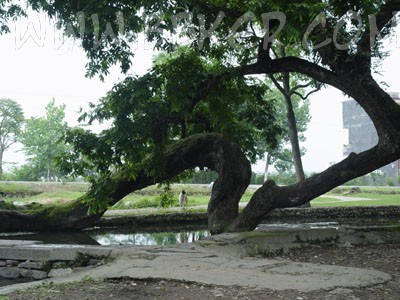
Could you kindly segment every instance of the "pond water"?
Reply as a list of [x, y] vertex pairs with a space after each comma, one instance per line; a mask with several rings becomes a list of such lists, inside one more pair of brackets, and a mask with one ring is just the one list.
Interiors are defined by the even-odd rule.
[[257, 228], [257, 229], [271, 231], [291, 230], [294, 229], [316, 229], [333, 228], [338, 229], [341, 225], [337, 222], [312, 222], [308, 223], [278, 223], [264, 224], [260, 224]]
[[[13, 240], [30, 240], [41, 241], [45, 244], [66, 244], [89, 245], [121, 245], [144, 246], [160, 246], [194, 242], [210, 236], [209, 230], [202, 228], [196, 228], [190, 227], [178, 228], [174, 227], [168, 228], [161, 228], [157, 227], [144, 229], [139, 231], [135, 229], [127, 227], [122, 227], [118, 228], [106, 228], [89, 230], [81, 232], [68, 232], [14, 233], [0, 233], [0, 239]], [[260, 224], [257, 229], [271, 231], [277, 231], [294, 229], [315, 228], [337, 228], [339, 223], [333, 222], [322, 222], [318, 223], [307, 223], [291, 224], [287, 223], [277, 224]]]
[[82, 232], [66, 232], [16, 233], [0, 234], [0, 239], [7, 240], [18, 240], [41, 241], [45, 244], [67, 244], [90, 245], [133, 245], [137, 246], [141, 245], [154, 246], [173, 245], [183, 243], [190, 243], [204, 238], [210, 235], [208, 230], [202, 229], [198, 230], [188, 229], [178, 230], [180, 229], [170, 229], [164, 232], [157, 231], [149, 232], [138, 232], [130, 228], [110, 228], [106, 229], [99, 229]]
[[[30, 233], [0, 233], [0, 239], [15, 240], [30, 240], [41, 241], [45, 244], [65, 244], [88, 245], [121, 245], [144, 246], [156, 246], [171, 245], [183, 243], [190, 243], [210, 236], [209, 232], [206, 228], [190, 227], [171, 228], [159, 227], [149, 228], [138, 231], [137, 229], [126, 227], [118, 228], [106, 228], [83, 231], [84, 232], [52, 232]], [[313, 223], [286, 223], [260, 224], [257, 229], [265, 231], [283, 231], [297, 229], [310, 229], [339, 228], [340, 224], [336, 222], [315, 222]]]
[[189, 243], [197, 241], [210, 235], [207, 230], [182, 230], [178, 231], [156, 232], [133, 232], [128, 228], [118, 228], [120, 229], [96, 230], [88, 233], [90, 237], [97, 241], [100, 245], [143, 245], [154, 246], [173, 245], [183, 243]]

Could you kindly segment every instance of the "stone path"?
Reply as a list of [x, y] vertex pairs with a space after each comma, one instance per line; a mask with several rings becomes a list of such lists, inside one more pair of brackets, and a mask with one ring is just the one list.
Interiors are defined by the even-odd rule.
[[[115, 247], [111, 249], [112, 261], [100, 267], [80, 270], [64, 277], [52, 278], [51, 281], [55, 283], [78, 281], [87, 276], [94, 279], [119, 278], [123, 277], [140, 278], [159, 278], [191, 281], [200, 283], [227, 286], [239, 286], [258, 290], [263, 289], [281, 290], [292, 289], [304, 292], [325, 289], [364, 287], [386, 282], [391, 280], [391, 275], [371, 269], [364, 269], [307, 263], [299, 263], [284, 259], [271, 259], [250, 257], [251, 252], [280, 244], [291, 245], [299, 234], [282, 234], [281, 238], [268, 232], [252, 232], [254, 233], [220, 235], [194, 244], [183, 244], [171, 247]], [[8, 293], [20, 288], [28, 288], [37, 283], [24, 283], [16, 285], [0, 288], [0, 294]], [[318, 230], [318, 235], [314, 236], [311, 232], [301, 233], [301, 239], [324, 238]], [[325, 237], [334, 237], [332, 231], [327, 231]]]

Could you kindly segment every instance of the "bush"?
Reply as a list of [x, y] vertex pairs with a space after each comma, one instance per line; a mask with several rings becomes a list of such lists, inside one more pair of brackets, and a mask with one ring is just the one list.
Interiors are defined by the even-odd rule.
[[160, 202], [156, 197], [152, 198], [133, 198], [129, 197], [120, 201], [113, 206], [112, 209], [137, 209], [153, 207], [155, 208], [159, 206]]
[[169, 189], [168, 191], [164, 191], [163, 193], [156, 197], [157, 200], [161, 207], [166, 208], [175, 206], [177, 204], [177, 200], [175, 198], [173, 194]]
[[296, 175], [293, 173], [288, 173], [284, 172], [286, 173], [273, 174], [268, 177], [270, 180], [274, 180], [276, 184], [281, 185], [289, 185], [294, 184], [297, 182]]

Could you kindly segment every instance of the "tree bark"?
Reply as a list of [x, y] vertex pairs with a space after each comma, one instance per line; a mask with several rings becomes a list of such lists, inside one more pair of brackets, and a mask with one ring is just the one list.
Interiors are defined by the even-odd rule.
[[270, 154], [268, 153], [266, 153], [266, 157], [264, 174], [264, 181], [265, 183], [268, 179], [268, 174], [270, 162]]
[[0, 180], [2, 180], [3, 176], [3, 158], [4, 150], [2, 149], [0, 149]]
[[[301, 182], [306, 179], [303, 167], [299, 142], [298, 131], [296, 122], [296, 118], [293, 107], [292, 100], [292, 90], [290, 84], [290, 73], [287, 72], [282, 74], [282, 78], [283, 86], [280, 85], [272, 74], [270, 77], [275, 85], [280, 91], [283, 96], [285, 101], [286, 111], [286, 116], [291, 147], [293, 160], [297, 182]], [[280, 57], [286, 57], [286, 55], [284, 46], [280, 46]], [[311, 207], [310, 203], [308, 202], [300, 206], [303, 207]]]
[[289, 135], [291, 144], [293, 160], [294, 163], [297, 182], [305, 181], [305, 175], [302, 162], [300, 149], [298, 137], [298, 131], [296, 123], [296, 119], [293, 108], [292, 100], [289, 94], [290, 90], [290, 80], [289, 75], [287, 72], [284, 76], [284, 85], [285, 93], [284, 95], [286, 107], [287, 120], [289, 131]]

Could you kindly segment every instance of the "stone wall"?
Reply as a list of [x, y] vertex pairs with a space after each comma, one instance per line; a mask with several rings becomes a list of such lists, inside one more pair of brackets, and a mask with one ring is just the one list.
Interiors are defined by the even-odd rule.
[[264, 221], [268, 223], [275, 222], [323, 222], [325, 221], [343, 223], [343, 224], [350, 223], [369, 224], [369, 225], [385, 223], [400, 223], [400, 206], [363, 206], [361, 207], [319, 207], [299, 209], [284, 209], [276, 210], [267, 216]]
[[[263, 222], [267, 223], [314, 222], [336, 222], [340, 223], [355, 222], [369, 224], [387, 222], [400, 222], [400, 206], [369, 206], [367, 207], [324, 207], [302, 208], [276, 209], [266, 216]], [[148, 227], [153, 229], [154, 225], [160, 228], [167, 226], [185, 226], [190, 225], [207, 227], [207, 213], [170, 213], [172, 214], [152, 215], [146, 215], [122, 217], [102, 218], [96, 225], [100, 227], [125, 226], [129, 226], [133, 229], [138, 229], [143, 230]]]
[[11, 279], [14, 279], [22, 277], [31, 279], [40, 280], [52, 277], [62, 276], [71, 274], [73, 272], [73, 268], [82, 267], [103, 265], [104, 261], [103, 259], [98, 259], [93, 258], [83, 261], [78, 260], [76, 261], [51, 261], [7, 260], [0, 260], [0, 277]]
[[71, 274], [75, 268], [86, 267], [92, 267], [104, 264], [105, 260], [111, 255], [111, 250], [106, 247], [92, 247], [64, 245], [61, 247], [58, 245], [43, 245], [39, 242], [33, 241], [8, 241], [4, 240], [0, 242], [0, 277], [11, 279], [21, 278], [20, 277], [38, 280], [53, 277], [67, 275]]

